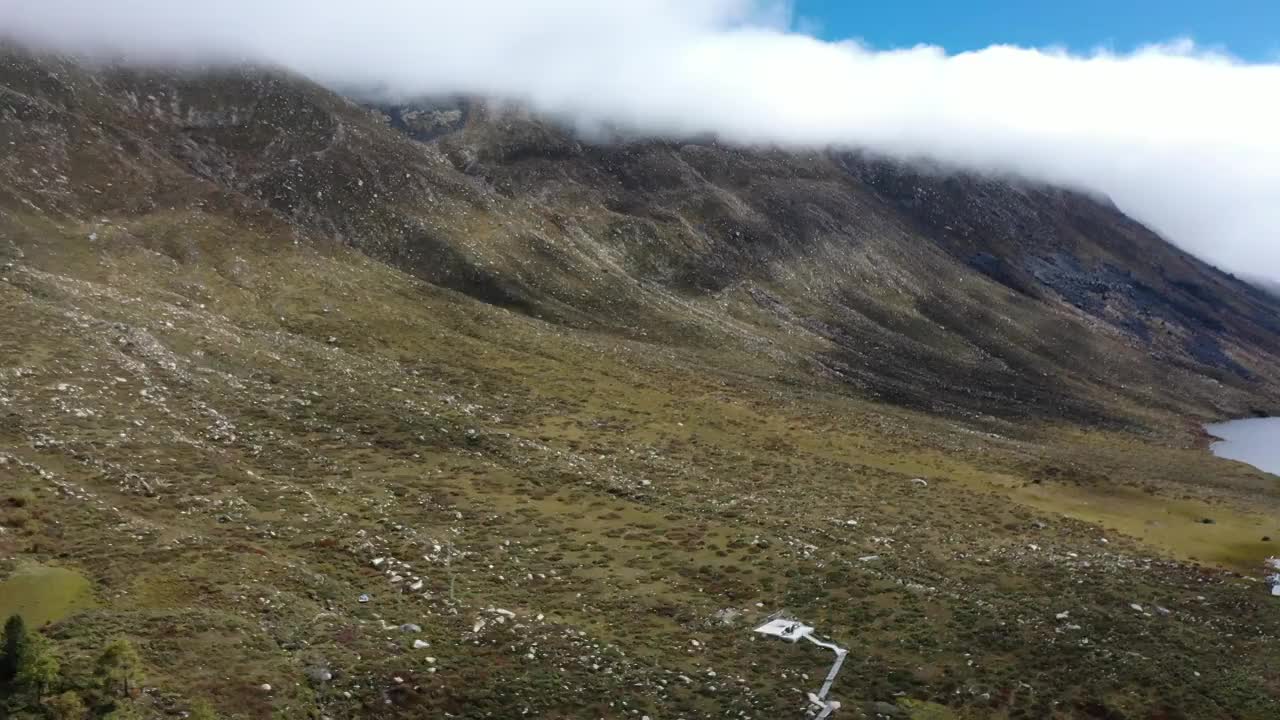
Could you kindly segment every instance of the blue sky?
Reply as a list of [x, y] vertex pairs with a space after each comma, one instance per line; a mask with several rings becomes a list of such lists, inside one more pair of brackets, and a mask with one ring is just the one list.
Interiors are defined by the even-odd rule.
[[1059, 45], [1082, 53], [1101, 46], [1124, 52], [1141, 45], [1189, 36], [1202, 46], [1221, 48], [1248, 61], [1274, 61], [1280, 58], [1280, 0], [1006, 0], [795, 0], [795, 15], [802, 30], [808, 30], [807, 23], [816, 22], [816, 34], [826, 39], [858, 38], [876, 48], [908, 47], [920, 43], [940, 45], [952, 53], [1002, 43], [1041, 47]]

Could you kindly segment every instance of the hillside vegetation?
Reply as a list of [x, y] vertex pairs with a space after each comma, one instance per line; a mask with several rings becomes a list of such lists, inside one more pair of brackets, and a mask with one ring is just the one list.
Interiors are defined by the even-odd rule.
[[[1280, 608], [1258, 581], [1263, 557], [1280, 552], [1280, 484], [1274, 476], [1209, 455], [1199, 423], [1280, 408], [1280, 300], [1199, 262], [1096, 198], [1008, 179], [980, 178], [838, 151], [806, 153], [626, 139], [591, 144], [544, 120], [460, 100], [366, 106], [284, 73], [255, 69], [177, 72], [92, 68], [11, 48], [0, 60], [0, 615], [20, 614], [58, 660], [58, 679], [42, 690], [7, 682], [3, 693], [14, 717], [57, 716], [76, 698], [94, 715], [273, 717], [799, 718], [829, 659], [811, 648], [754, 640], [750, 628], [778, 611], [799, 617], [852, 650], [832, 695], [846, 704], [837, 717], [1270, 718], [1280, 713]], [[99, 671], [105, 648], [137, 648], [136, 683]]]

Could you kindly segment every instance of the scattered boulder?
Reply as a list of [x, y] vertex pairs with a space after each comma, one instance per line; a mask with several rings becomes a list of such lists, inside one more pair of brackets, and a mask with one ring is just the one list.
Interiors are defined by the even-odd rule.
[[741, 614], [741, 611], [734, 608], [725, 608], [715, 612], [715, 618], [718, 623], [722, 625], [733, 625]]
[[876, 718], [895, 718], [906, 717], [907, 713], [898, 705], [882, 701], [875, 701], [867, 704], [865, 708], [866, 713], [869, 717]]

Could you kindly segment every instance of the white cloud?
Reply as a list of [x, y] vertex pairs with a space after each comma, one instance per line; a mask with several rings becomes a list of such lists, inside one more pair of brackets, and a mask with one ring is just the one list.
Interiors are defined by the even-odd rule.
[[46, 47], [157, 62], [259, 61], [281, 64], [329, 84], [377, 86], [404, 93], [466, 93], [523, 101], [536, 109], [589, 126], [604, 123], [662, 136], [713, 133], [741, 143], [860, 146], [901, 156], [924, 156], [974, 169], [1012, 172], [1107, 193], [1124, 209], [1194, 252], [1229, 269], [1280, 277], [1280, 64], [1247, 64], [1183, 41], [1120, 55], [1102, 50], [1089, 55], [1001, 46], [951, 56], [935, 46], [877, 52], [852, 41], [834, 44], [792, 31], [790, 0], [219, 0], [0, 0], [0, 31]]

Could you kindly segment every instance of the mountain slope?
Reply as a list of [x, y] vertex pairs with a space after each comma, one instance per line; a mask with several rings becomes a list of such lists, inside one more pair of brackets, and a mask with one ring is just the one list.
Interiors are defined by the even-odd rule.
[[851, 708], [1016, 717], [1269, 717], [1280, 701], [1279, 616], [1246, 574], [1271, 550], [1280, 491], [1273, 477], [1204, 453], [1192, 421], [1276, 408], [1278, 301], [1189, 257], [1095, 198], [1006, 180], [937, 173], [847, 153], [790, 153], [671, 142], [586, 143], [548, 122], [467, 102], [366, 107], [288, 74], [246, 69], [182, 73], [93, 68], [12, 50], [0, 66], [0, 307], [1, 472], [12, 478], [0, 542], [8, 571], [33, 565], [71, 567], [92, 581], [92, 608], [63, 616], [48, 629], [74, 681], [107, 635], [133, 636], [142, 651], [148, 692], [134, 702], [145, 714], [183, 710], [203, 696], [229, 716], [641, 717], [797, 716], [824, 658], [752, 641], [750, 623], [785, 608], [852, 647], [852, 660], [834, 690]]
[[[536, 119], [493, 115], [471, 103], [425, 145], [396, 131], [398, 111], [371, 113], [296, 79], [227, 71], [215, 76], [141, 76], [125, 72], [53, 81], [32, 66], [25, 81], [31, 107], [69, 93], [110, 118], [180, 178], [152, 177], [153, 186], [113, 185], [131, 203], [196, 182], [263, 204], [306, 231], [352, 245], [418, 276], [481, 299], [579, 327], [595, 327], [682, 344], [769, 343], [781, 334], [814, 350], [792, 359], [805, 369], [843, 378], [865, 393], [912, 405], [1011, 416], [1065, 417], [1093, 421], [1124, 415], [1113, 399], [1174, 410], [1232, 414], [1273, 404], [1279, 306], [1272, 298], [1189, 257], [1104, 204], [1076, 194], [965, 176], [928, 174], [852, 155], [761, 153], [705, 144], [630, 143], [591, 147]], [[48, 200], [79, 203], [87, 211], [115, 195], [89, 182], [44, 191]], [[25, 165], [11, 171], [28, 185]], [[58, 144], [105, 140], [80, 136]]]

